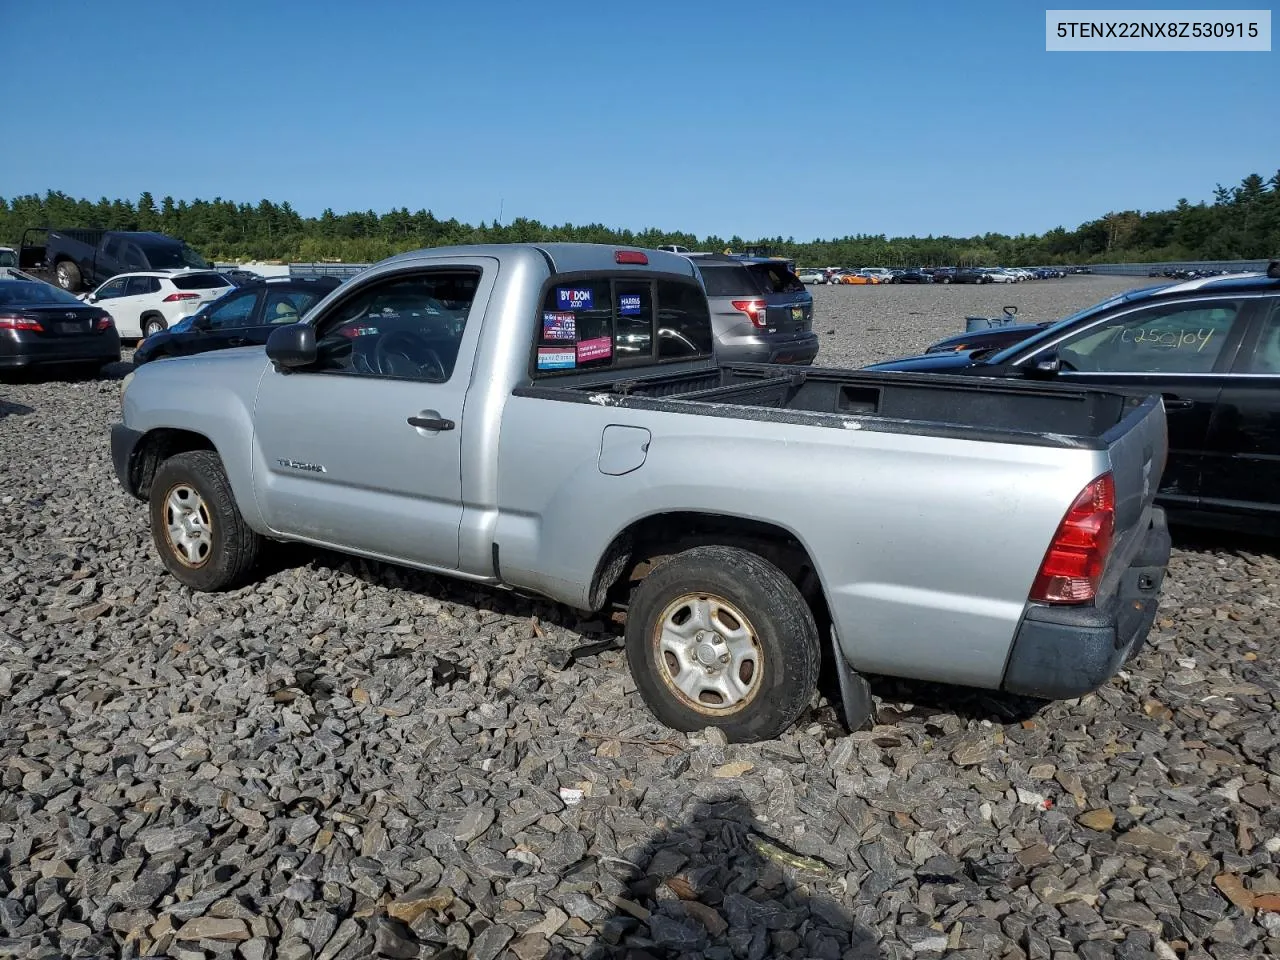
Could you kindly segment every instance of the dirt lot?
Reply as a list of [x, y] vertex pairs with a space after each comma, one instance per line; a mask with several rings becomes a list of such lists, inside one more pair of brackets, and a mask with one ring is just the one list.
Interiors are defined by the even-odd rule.
[[[743, 747], [671, 732], [650, 719], [616, 651], [554, 670], [548, 655], [611, 631], [550, 604], [307, 550], [276, 550], [258, 585], [214, 598], [181, 590], [153, 557], [143, 508], [125, 497], [111, 478], [106, 431], [118, 414], [120, 383], [104, 380], [0, 385], [0, 957], [474, 958], [593, 956], [747, 958], [1251, 958], [1280, 955], [1280, 721], [1275, 668], [1280, 567], [1270, 544], [1180, 539], [1149, 648], [1097, 694], [1045, 707], [968, 690], [877, 680], [879, 726], [848, 737], [824, 700], [780, 741]], [[1011, 302], [1025, 319], [1056, 318], [1133, 283], [1118, 279], [1077, 277], [1001, 287], [816, 288], [822, 363], [855, 365], [909, 352]]]

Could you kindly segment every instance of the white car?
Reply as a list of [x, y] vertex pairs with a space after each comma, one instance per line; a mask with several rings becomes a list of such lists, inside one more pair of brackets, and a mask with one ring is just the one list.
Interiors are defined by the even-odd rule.
[[143, 271], [117, 275], [80, 298], [85, 302], [100, 305], [110, 313], [122, 339], [141, 339], [166, 329], [183, 318], [195, 313], [206, 303], [227, 293], [235, 284], [223, 275], [214, 271], [190, 269], [177, 271]]
[[1003, 268], [997, 268], [987, 271], [987, 273], [993, 283], [1014, 283], [1019, 282], [1019, 277], [1014, 273]]
[[803, 284], [825, 284], [827, 281], [827, 273], [818, 269], [807, 269], [799, 272], [798, 277]]
[[864, 267], [857, 271], [859, 274], [877, 279], [882, 283], [890, 283], [892, 279], [892, 272], [890, 269], [881, 267]]

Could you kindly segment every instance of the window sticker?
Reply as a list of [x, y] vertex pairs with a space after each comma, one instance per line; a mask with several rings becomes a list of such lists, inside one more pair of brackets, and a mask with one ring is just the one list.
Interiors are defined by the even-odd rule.
[[560, 310], [588, 310], [593, 308], [593, 290], [589, 288], [557, 288], [557, 305]]
[[631, 315], [642, 313], [641, 298], [640, 294], [622, 294], [619, 299], [619, 313], [623, 315]]
[[543, 312], [543, 318], [542, 339], [547, 340], [576, 340], [576, 315], [571, 312]]
[[541, 370], [562, 369], [573, 368], [577, 365], [574, 351], [557, 348], [539, 348], [537, 356], [537, 368]]
[[612, 355], [612, 337], [605, 336], [581, 341], [577, 345], [577, 362], [581, 363], [608, 358]]

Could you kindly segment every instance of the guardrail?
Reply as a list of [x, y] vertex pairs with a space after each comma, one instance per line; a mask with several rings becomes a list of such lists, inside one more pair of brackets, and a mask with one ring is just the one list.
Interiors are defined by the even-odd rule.
[[1233, 273], [1240, 272], [1266, 271], [1269, 260], [1256, 260], [1172, 261], [1149, 263], [1088, 264], [1089, 268], [1095, 274], [1129, 276], [1150, 276], [1153, 271], [1159, 276], [1163, 276], [1166, 270], [1226, 270]]

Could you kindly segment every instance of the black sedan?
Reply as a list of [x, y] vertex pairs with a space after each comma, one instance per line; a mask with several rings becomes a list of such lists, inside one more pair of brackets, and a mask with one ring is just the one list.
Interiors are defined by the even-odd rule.
[[316, 303], [342, 282], [334, 277], [305, 278], [282, 277], [278, 278], [260, 278], [237, 287], [165, 331], [151, 335], [141, 342], [132, 357], [135, 365], [166, 357], [182, 356], [235, 347], [265, 344], [270, 332], [280, 325], [296, 322]]
[[42, 281], [36, 280], [2, 279], [0, 283], [0, 371], [46, 366], [72, 366], [95, 370], [121, 360], [121, 341], [112, 317], [100, 307], [85, 304], [73, 295]]
[[905, 284], [933, 283], [933, 277], [920, 268], [909, 268], [904, 270], [896, 272], [893, 282]]
[[1264, 274], [1202, 279], [1125, 292], [1050, 326], [1001, 351], [987, 349], [940, 352], [873, 365], [870, 369], [1004, 377], [1040, 377], [1091, 385], [1108, 385], [1126, 392], [1163, 394], [1169, 432], [1169, 456], [1159, 487], [1159, 500], [1174, 518], [1185, 523], [1280, 534], [1280, 260]]

